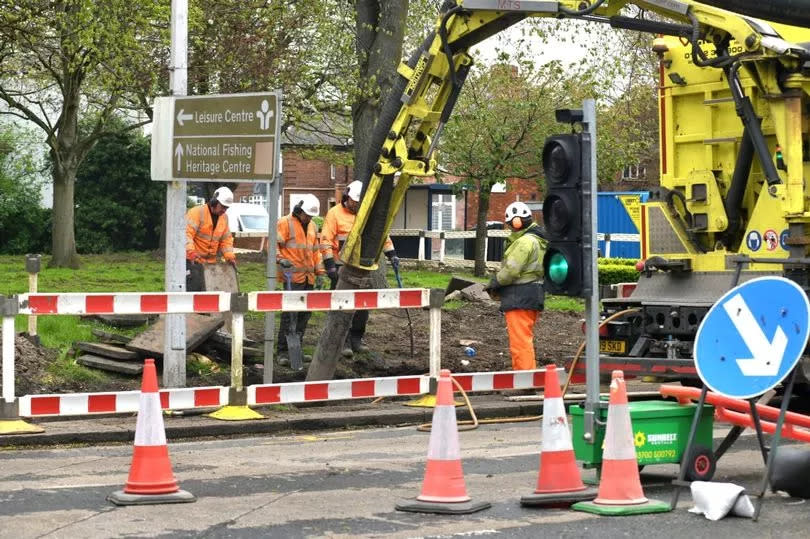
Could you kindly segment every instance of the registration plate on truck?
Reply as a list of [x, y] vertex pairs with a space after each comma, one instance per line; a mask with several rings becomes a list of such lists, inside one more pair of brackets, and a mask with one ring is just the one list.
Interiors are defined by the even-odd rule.
[[600, 353], [625, 353], [626, 347], [626, 342], [621, 340], [600, 340]]

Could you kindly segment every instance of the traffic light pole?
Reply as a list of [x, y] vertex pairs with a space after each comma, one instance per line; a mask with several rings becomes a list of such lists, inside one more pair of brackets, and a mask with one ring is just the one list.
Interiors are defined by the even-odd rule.
[[586, 327], [586, 394], [583, 435], [586, 442], [594, 444], [596, 427], [599, 410], [599, 388], [600, 382], [598, 328], [599, 322], [599, 294], [597, 260], [597, 187], [598, 183], [596, 143], [597, 139], [595, 99], [587, 99], [583, 101], [582, 164], [583, 181], [582, 190], [584, 200], [583, 209], [583, 259], [585, 270], [584, 280]]

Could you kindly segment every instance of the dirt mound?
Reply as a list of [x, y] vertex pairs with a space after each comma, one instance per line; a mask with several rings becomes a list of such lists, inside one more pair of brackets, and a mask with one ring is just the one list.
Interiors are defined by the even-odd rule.
[[[56, 351], [35, 344], [23, 336], [16, 336], [15, 341], [15, 394], [19, 396], [34, 393], [43, 393], [51, 391], [47, 380], [48, 367], [57, 357]], [[0, 380], [2, 380], [2, 373], [0, 373]]]

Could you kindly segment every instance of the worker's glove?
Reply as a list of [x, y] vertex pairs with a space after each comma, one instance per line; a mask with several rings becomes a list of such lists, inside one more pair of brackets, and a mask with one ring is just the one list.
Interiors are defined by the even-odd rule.
[[279, 266], [284, 270], [288, 270], [292, 269], [293, 265], [291, 261], [287, 259], [280, 259], [279, 262]]
[[329, 258], [324, 260], [324, 265], [328, 276], [331, 281], [336, 281], [338, 277], [338, 272], [336, 264], [333, 258]]
[[186, 256], [187, 260], [193, 263], [200, 263], [201, 256], [199, 252], [195, 251], [189, 251]]
[[501, 287], [496, 277], [492, 277], [489, 282], [485, 285], [484, 289], [493, 299], [498, 296], [498, 289]]
[[388, 258], [391, 265], [395, 271], [398, 271], [400, 266], [400, 258], [395, 254], [397, 253], [393, 250], [385, 253]]

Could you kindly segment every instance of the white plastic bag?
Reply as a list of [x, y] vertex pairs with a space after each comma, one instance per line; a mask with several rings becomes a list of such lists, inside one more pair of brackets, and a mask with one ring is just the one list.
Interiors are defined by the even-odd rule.
[[691, 483], [691, 493], [695, 506], [688, 511], [692, 513], [702, 514], [708, 519], [714, 521], [718, 520], [729, 514], [742, 517], [752, 518], [754, 514], [754, 508], [748, 496], [744, 494], [744, 487], [730, 483], [722, 483], [695, 481]]

